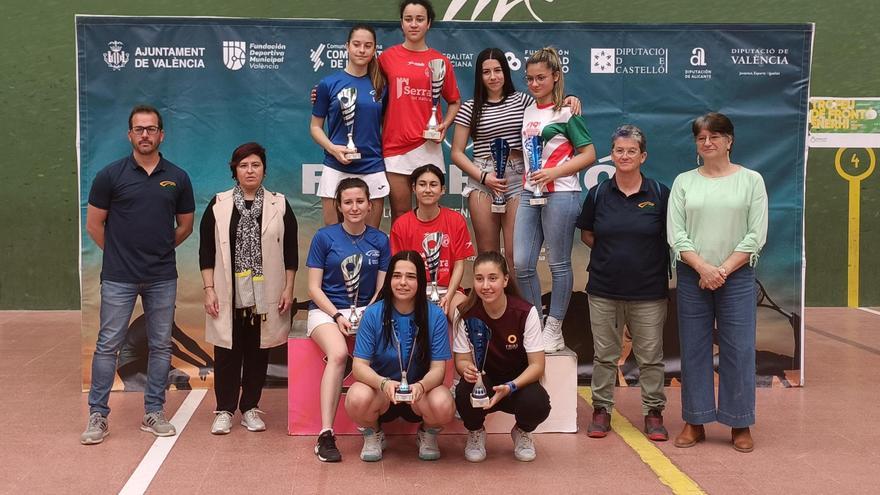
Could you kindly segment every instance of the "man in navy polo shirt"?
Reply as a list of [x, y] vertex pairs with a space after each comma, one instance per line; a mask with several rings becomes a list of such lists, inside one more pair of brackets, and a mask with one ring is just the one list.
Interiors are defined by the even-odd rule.
[[89, 398], [90, 414], [86, 430], [81, 436], [81, 444], [98, 444], [108, 433], [109, 395], [114, 379], [118, 354], [124, 342], [136, 299], [140, 295], [145, 313], [149, 351], [145, 408], [141, 429], [157, 436], [172, 436], [177, 432], [164, 416], [165, 391], [170, 366], [171, 340], [177, 284], [175, 248], [192, 233], [195, 204], [190, 180], [187, 173], [162, 157], [158, 149], [164, 137], [162, 117], [154, 107], [135, 106], [130, 114], [128, 136], [133, 150], [132, 154], [107, 166], [96, 175], [90, 191], [86, 225], [89, 235], [104, 252], [101, 279], [100, 327], [92, 363]]
[[594, 364], [591, 384], [594, 412], [587, 433], [592, 438], [605, 437], [610, 428], [610, 418], [621, 350], [623, 324], [627, 326], [632, 337], [632, 350], [638, 364], [646, 435], [653, 441], [665, 441], [669, 437], [661, 419], [666, 402], [664, 390], [663, 331], [667, 310], [669, 267], [669, 250], [666, 240], [666, 211], [670, 190], [664, 185], [641, 174], [641, 167], [647, 157], [645, 136], [639, 128], [624, 124], [612, 136], [612, 160], [615, 166], [614, 176], [590, 189], [577, 222], [584, 243], [591, 247], [587, 290], [594, 347]]

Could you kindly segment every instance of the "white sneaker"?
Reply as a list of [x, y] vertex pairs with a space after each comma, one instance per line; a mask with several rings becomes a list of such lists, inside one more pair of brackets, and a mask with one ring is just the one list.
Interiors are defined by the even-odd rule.
[[484, 428], [479, 429], [481, 430], [471, 431], [468, 432], [468, 438], [464, 453], [465, 455], [465, 459], [470, 462], [482, 462], [486, 457], [486, 450], [485, 446], [486, 438], [486, 432]]
[[233, 414], [227, 411], [213, 411], [216, 415], [211, 428], [211, 433], [215, 435], [224, 435], [230, 433], [232, 424]]
[[244, 412], [242, 415], [241, 425], [246, 427], [250, 432], [258, 432], [267, 430], [264, 421], [260, 418], [259, 414], [266, 414], [257, 408], [253, 408]]
[[527, 462], [533, 461], [536, 456], [536, 450], [530, 432], [525, 432], [516, 426], [515, 425], [511, 431], [511, 435], [514, 445], [514, 454], [516, 459], [520, 461]]
[[429, 461], [438, 460], [441, 456], [437, 438], [440, 428], [433, 427], [425, 429], [423, 424], [418, 428], [417, 437], [417, 441], [419, 448], [419, 458], [422, 460]]
[[367, 462], [373, 462], [380, 461], [382, 458], [383, 451], [386, 445], [385, 435], [382, 430], [375, 430], [372, 428], [367, 427], [360, 430], [363, 436], [364, 442], [360, 455], [361, 460]]
[[561, 351], [565, 346], [562, 330], [562, 322], [553, 317], [547, 316], [542, 335], [545, 349], [545, 353], [553, 353]]

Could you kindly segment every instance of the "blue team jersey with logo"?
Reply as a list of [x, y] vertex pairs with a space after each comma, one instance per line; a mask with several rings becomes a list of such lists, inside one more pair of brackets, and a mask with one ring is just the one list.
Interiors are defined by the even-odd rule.
[[[358, 306], [366, 305], [375, 293], [378, 271], [387, 271], [390, 258], [390, 243], [386, 233], [367, 225], [365, 232], [358, 236], [351, 236], [343, 230], [342, 224], [336, 224], [319, 229], [312, 240], [306, 265], [311, 268], [323, 269], [322, 290], [332, 303], [338, 308], [349, 308], [350, 300], [347, 292], [341, 266], [341, 262], [350, 255], [358, 253], [363, 256], [358, 297]], [[309, 309], [317, 309], [317, 305], [310, 301]]]
[[[370, 361], [370, 367], [380, 375], [399, 381], [401, 377], [401, 369], [395, 342], [384, 342], [382, 321], [385, 301], [379, 301], [366, 308], [357, 333], [353, 356]], [[448, 334], [448, 322], [442, 310], [436, 304], [428, 304], [428, 329], [419, 329], [418, 339], [429, 338], [430, 357], [421, 358], [417, 353], [407, 374], [408, 382], [413, 383], [424, 377], [430, 366], [430, 361], [444, 361], [452, 358]], [[413, 338], [415, 327], [414, 313], [402, 315], [393, 309], [392, 316], [401, 348], [403, 366], [407, 367], [413, 345]]]
[[325, 151], [324, 165], [344, 173], [367, 174], [386, 171], [382, 155], [381, 127], [383, 103], [386, 90], [377, 98], [369, 76], [355, 77], [342, 70], [320, 80], [316, 90], [316, 99], [311, 113], [315, 116], [325, 119], [328, 137], [333, 144], [346, 145], [348, 141], [348, 129], [343, 119], [339, 100], [337, 96], [342, 89], [353, 86], [357, 91], [353, 132], [353, 141], [362, 158], [347, 165], [341, 164], [331, 155]]

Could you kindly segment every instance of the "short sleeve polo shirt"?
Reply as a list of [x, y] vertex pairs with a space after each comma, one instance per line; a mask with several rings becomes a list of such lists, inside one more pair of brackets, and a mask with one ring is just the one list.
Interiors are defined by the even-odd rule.
[[576, 225], [579, 229], [593, 232], [595, 238], [590, 257], [587, 292], [595, 296], [618, 300], [653, 300], [666, 298], [668, 293], [668, 273], [669, 251], [666, 239], [665, 218], [670, 189], [663, 184], [643, 176], [642, 184], [639, 191], [628, 197], [619, 189], [614, 177], [589, 189]]
[[105, 227], [105, 242], [101, 280], [125, 283], [150, 283], [176, 279], [175, 241], [176, 215], [194, 212], [195, 208], [193, 192], [190, 180], [185, 171], [162, 157], [150, 176], [130, 155], [109, 165], [97, 173], [92, 185], [88, 201], [90, 205], [108, 211]]

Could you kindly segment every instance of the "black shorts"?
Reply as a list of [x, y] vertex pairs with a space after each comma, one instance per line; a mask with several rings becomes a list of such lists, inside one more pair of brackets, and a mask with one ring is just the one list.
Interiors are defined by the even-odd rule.
[[395, 405], [392, 403], [387, 411], [381, 414], [377, 421], [380, 423], [387, 423], [399, 418], [411, 423], [418, 423], [422, 422], [422, 417], [416, 414], [412, 408], [410, 403], [399, 403]]

